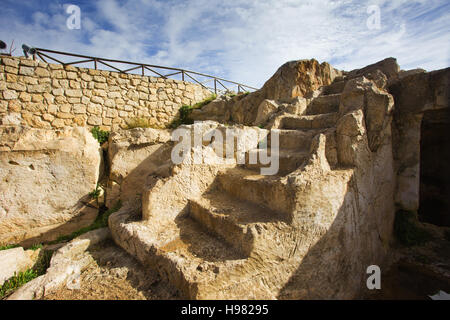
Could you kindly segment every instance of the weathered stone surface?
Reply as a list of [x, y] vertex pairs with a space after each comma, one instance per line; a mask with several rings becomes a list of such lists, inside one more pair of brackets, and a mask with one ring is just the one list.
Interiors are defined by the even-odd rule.
[[350, 79], [362, 76], [367, 76], [367, 74], [372, 73], [378, 70], [385, 74], [389, 82], [392, 82], [398, 79], [398, 75], [400, 71], [400, 67], [397, 63], [396, 59], [391, 57], [370, 65], [363, 68], [350, 71], [346, 77]]
[[109, 140], [108, 156], [110, 167], [110, 171], [106, 193], [106, 205], [111, 208], [119, 199], [123, 203], [130, 202], [140, 206], [140, 200], [147, 181], [147, 177], [158, 172], [162, 174], [161, 166], [170, 165], [170, 155], [171, 149], [170, 144], [166, 144], [171, 140], [170, 131], [145, 128], [136, 128], [136, 129], [116, 131], [111, 134]]
[[2, 193], [0, 200], [0, 244], [11, 243], [30, 243], [54, 239], [60, 235], [69, 233], [91, 223], [96, 216], [97, 210], [84, 204], [90, 201], [88, 193], [95, 189], [100, 173], [101, 156], [100, 147], [89, 131], [84, 128], [67, 128], [58, 131], [20, 127], [13, 127], [1, 126], [0, 131], [0, 144], [3, 151], [0, 152], [0, 186]]
[[264, 84], [263, 88], [266, 98], [276, 100], [290, 100], [298, 96], [303, 97], [318, 89], [319, 87], [330, 84], [340, 72], [333, 68], [327, 63], [325, 62], [321, 64], [315, 59], [303, 60], [287, 62], [277, 70], [277, 72]]
[[[357, 298], [367, 278], [367, 266], [375, 264], [384, 269], [389, 265], [389, 246], [393, 238], [394, 213], [396, 209], [416, 210], [418, 203], [422, 112], [448, 108], [448, 69], [430, 73], [414, 72], [402, 75], [395, 60], [389, 58], [375, 64], [348, 73], [337, 71], [327, 64], [310, 59], [285, 63], [260, 91], [220, 98], [190, 114], [194, 120], [214, 119], [227, 125], [207, 121], [179, 127], [188, 139], [198, 130], [204, 138], [199, 146], [189, 148], [184, 162], [175, 165], [171, 160], [172, 151], [178, 151], [167, 130], [145, 129], [122, 130], [111, 134], [108, 144], [108, 155], [110, 167], [106, 195], [109, 208], [121, 199], [123, 207], [109, 217], [109, 224], [114, 241], [147, 266], [155, 269], [172, 283], [188, 299], [344, 299]], [[97, 117], [104, 124], [123, 125], [122, 117], [149, 115], [161, 121], [169, 120], [168, 113], [157, 111], [153, 108], [172, 108], [172, 101], [164, 100], [180, 89], [181, 102], [201, 96], [203, 92], [195, 87], [161, 79], [147, 82], [137, 76], [119, 75], [112, 81], [108, 73], [88, 71], [94, 82], [83, 87], [84, 102], [90, 103], [92, 97], [109, 97], [113, 92], [114, 105], [103, 106], [100, 102], [87, 110], [89, 117]], [[232, 138], [235, 132], [241, 133], [227, 161], [219, 161], [224, 154], [218, 133]], [[250, 161], [264, 153], [269, 154], [280, 170], [267, 175], [268, 163]], [[76, 256], [88, 246], [83, 241], [72, 244], [77, 255], [67, 254], [67, 259], [80, 260]], [[34, 113], [39, 104], [29, 104], [23, 118], [39, 122]], [[200, 154], [203, 161], [193, 163], [185, 160]], [[107, 92], [107, 85], [121, 86]], [[246, 125], [264, 125], [265, 130]], [[36, 288], [44, 286], [40, 279]], [[9, 150], [10, 146], [6, 145], [0, 150]], [[65, 266], [61, 273], [67, 275]]]
[[[266, 128], [277, 128], [281, 149], [274, 151], [278, 156], [280, 168], [277, 174], [265, 177], [257, 172], [264, 166], [248, 163], [249, 156], [245, 158], [244, 169], [229, 161], [225, 165], [181, 163], [164, 175], [152, 175], [142, 198], [142, 221], [135, 221], [141, 212], [137, 206], [126, 206], [111, 216], [109, 222], [114, 240], [146, 265], [155, 267], [188, 298], [205, 299], [289, 299], [356, 298], [365, 278], [367, 265], [385, 265], [393, 228], [395, 176], [392, 148], [391, 126], [393, 98], [386, 90], [386, 77], [379, 68], [363, 72], [368, 78], [361, 76], [345, 81], [342, 92], [328, 98], [318, 87], [331, 84], [333, 69], [325, 64], [319, 65], [314, 61], [290, 62], [262, 89], [254, 93], [216, 100], [193, 114], [193, 118], [210, 116], [219, 119], [222, 111], [231, 106], [231, 114], [220, 121], [253, 124], [258, 116], [258, 108], [268, 92], [276, 99], [277, 111], [261, 112], [260, 117], [271, 114]], [[210, 130], [236, 130], [240, 126], [219, 126], [202, 122], [185, 128], [191, 131], [201, 127], [205, 135]], [[200, 149], [192, 149], [193, 153], [214, 154], [217, 141], [210, 142], [207, 138]], [[258, 144], [245, 143], [248, 154], [259, 154]], [[275, 145], [277, 138], [267, 140], [267, 147]], [[233, 151], [237, 158], [239, 146]]]
[[269, 100], [265, 100], [258, 106], [258, 111], [255, 122], [254, 124], [258, 126], [260, 125], [264, 125], [268, 120], [270, 116], [271, 115], [277, 111], [279, 107], [275, 102], [276, 101]]
[[26, 253], [22, 247], [5, 250], [0, 250], [0, 286], [7, 280], [16, 274], [24, 271], [33, 266], [33, 260]]
[[[280, 67], [277, 71], [264, 85], [261, 89], [251, 93], [245, 94], [239, 94], [231, 99], [222, 97], [198, 110], [192, 113], [191, 118], [195, 120], [211, 120], [223, 122], [231, 122], [252, 125], [254, 124], [258, 113], [258, 108], [265, 99], [272, 100], [280, 104], [286, 102], [291, 104], [294, 98], [312, 96], [316, 90], [323, 86], [328, 85], [334, 80], [336, 76], [340, 76], [341, 72], [333, 68], [326, 62], [320, 64], [314, 59], [309, 60], [302, 60], [289, 62]], [[230, 109], [232, 113], [228, 113]]]
[[8, 298], [8, 300], [28, 300], [39, 299], [55, 291], [62, 286], [66, 285], [73, 289], [77, 289], [77, 282], [78, 278], [81, 274], [93, 261], [92, 257], [85, 254], [85, 251], [92, 246], [110, 238], [110, 231], [106, 228], [100, 228], [86, 233], [76, 238], [67, 244], [58, 249], [53, 255], [51, 260], [50, 265], [45, 274], [29, 282], [21, 287]]

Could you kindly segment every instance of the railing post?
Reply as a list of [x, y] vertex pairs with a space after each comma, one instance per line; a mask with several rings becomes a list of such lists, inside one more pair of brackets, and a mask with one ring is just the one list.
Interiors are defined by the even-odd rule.
[[145, 65], [141, 65], [142, 75], [143, 77], [145, 75], [144, 66]]
[[97, 59], [94, 58], [94, 69], [97, 70]]
[[184, 71], [183, 69], [181, 73], [182, 75], [182, 80], [184, 83], [185, 78], [184, 80]]
[[216, 85], [217, 81], [215, 77], [214, 80], [214, 92], [217, 96], [217, 83]]

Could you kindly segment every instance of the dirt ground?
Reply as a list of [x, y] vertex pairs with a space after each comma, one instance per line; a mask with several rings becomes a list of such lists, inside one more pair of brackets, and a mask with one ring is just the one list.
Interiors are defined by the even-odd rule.
[[54, 293], [45, 296], [44, 300], [159, 300], [163, 299], [166, 300], [179, 299], [177, 292], [168, 282], [161, 279], [157, 273], [146, 269], [136, 260], [122, 249], [114, 244], [110, 239], [90, 249], [85, 253], [93, 257], [93, 262], [87, 269], [82, 272], [79, 289], [70, 289], [64, 286]]
[[[167, 300], [180, 299], [178, 292], [167, 281], [163, 279], [155, 272], [144, 267], [135, 259], [115, 244], [112, 240], [108, 240], [90, 249], [85, 253], [92, 257], [93, 263], [81, 274], [80, 289], [70, 289], [65, 286], [54, 293], [46, 296], [44, 300]], [[442, 290], [450, 294], [450, 240], [443, 237], [438, 237], [421, 246], [392, 248], [397, 252], [398, 260], [386, 271], [382, 270], [381, 290], [371, 290], [363, 293], [362, 299], [377, 300], [396, 300], [400, 299], [415, 300], [425, 300]]]

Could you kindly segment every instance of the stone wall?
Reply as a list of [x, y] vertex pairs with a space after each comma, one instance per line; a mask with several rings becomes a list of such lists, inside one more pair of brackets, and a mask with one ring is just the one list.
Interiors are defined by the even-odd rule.
[[20, 124], [40, 128], [60, 128], [66, 126], [99, 126], [104, 130], [126, 127], [127, 120], [139, 118], [148, 118], [151, 126], [164, 127], [176, 118], [179, 108], [183, 105], [190, 105], [209, 97], [212, 93], [198, 85], [183, 81], [107, 71], [52, 64], [32, 60], [21, 57], [5, 57], [0, 57], [0, 124], [8, 125], [13, 124]]

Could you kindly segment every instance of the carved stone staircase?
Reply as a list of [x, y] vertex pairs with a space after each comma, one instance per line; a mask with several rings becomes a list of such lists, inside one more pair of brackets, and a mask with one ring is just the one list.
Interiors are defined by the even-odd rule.
[[[281, 178], [301, 167], [310, 154], [311, 142], [316, 135], [335, 126], [338, 116], [340, 93], [343, 84], [333, 84], [323, 89], [324, 94], [314, 98], [308, 107], [305, 115], [290, 115], [283, 118], [279, 132], [279, 149], [280, 169], [277, 176], [262, 176], [258, 171], [264, 164], [248, 164], [249, 153], [258, 153], [264, 151], [260, 149], [250, 150], [246, 156], [246, 164], [220, 172], [208, 190], [200, 196], [189, 199], [185, 211], [174, 219], [136, 222], [133, 230], [116, 236], [124, 247], [150, 267], [155, 268], [189, 299], [276, 299], [276, 294], [289, 279], [297, 264], [287, 262], [294, 258], [304, 235], [294, 231], [289, 213], [281, 210], [282, 192], [277, 194], [278, 199], [273, 199], [274, 189], [283, 189]], [[113, 224], [125, 223], [126, 215], [121, 221], [119, 216]], [[266, 146], [270, 149], [271, 143], [270, 137]]]

